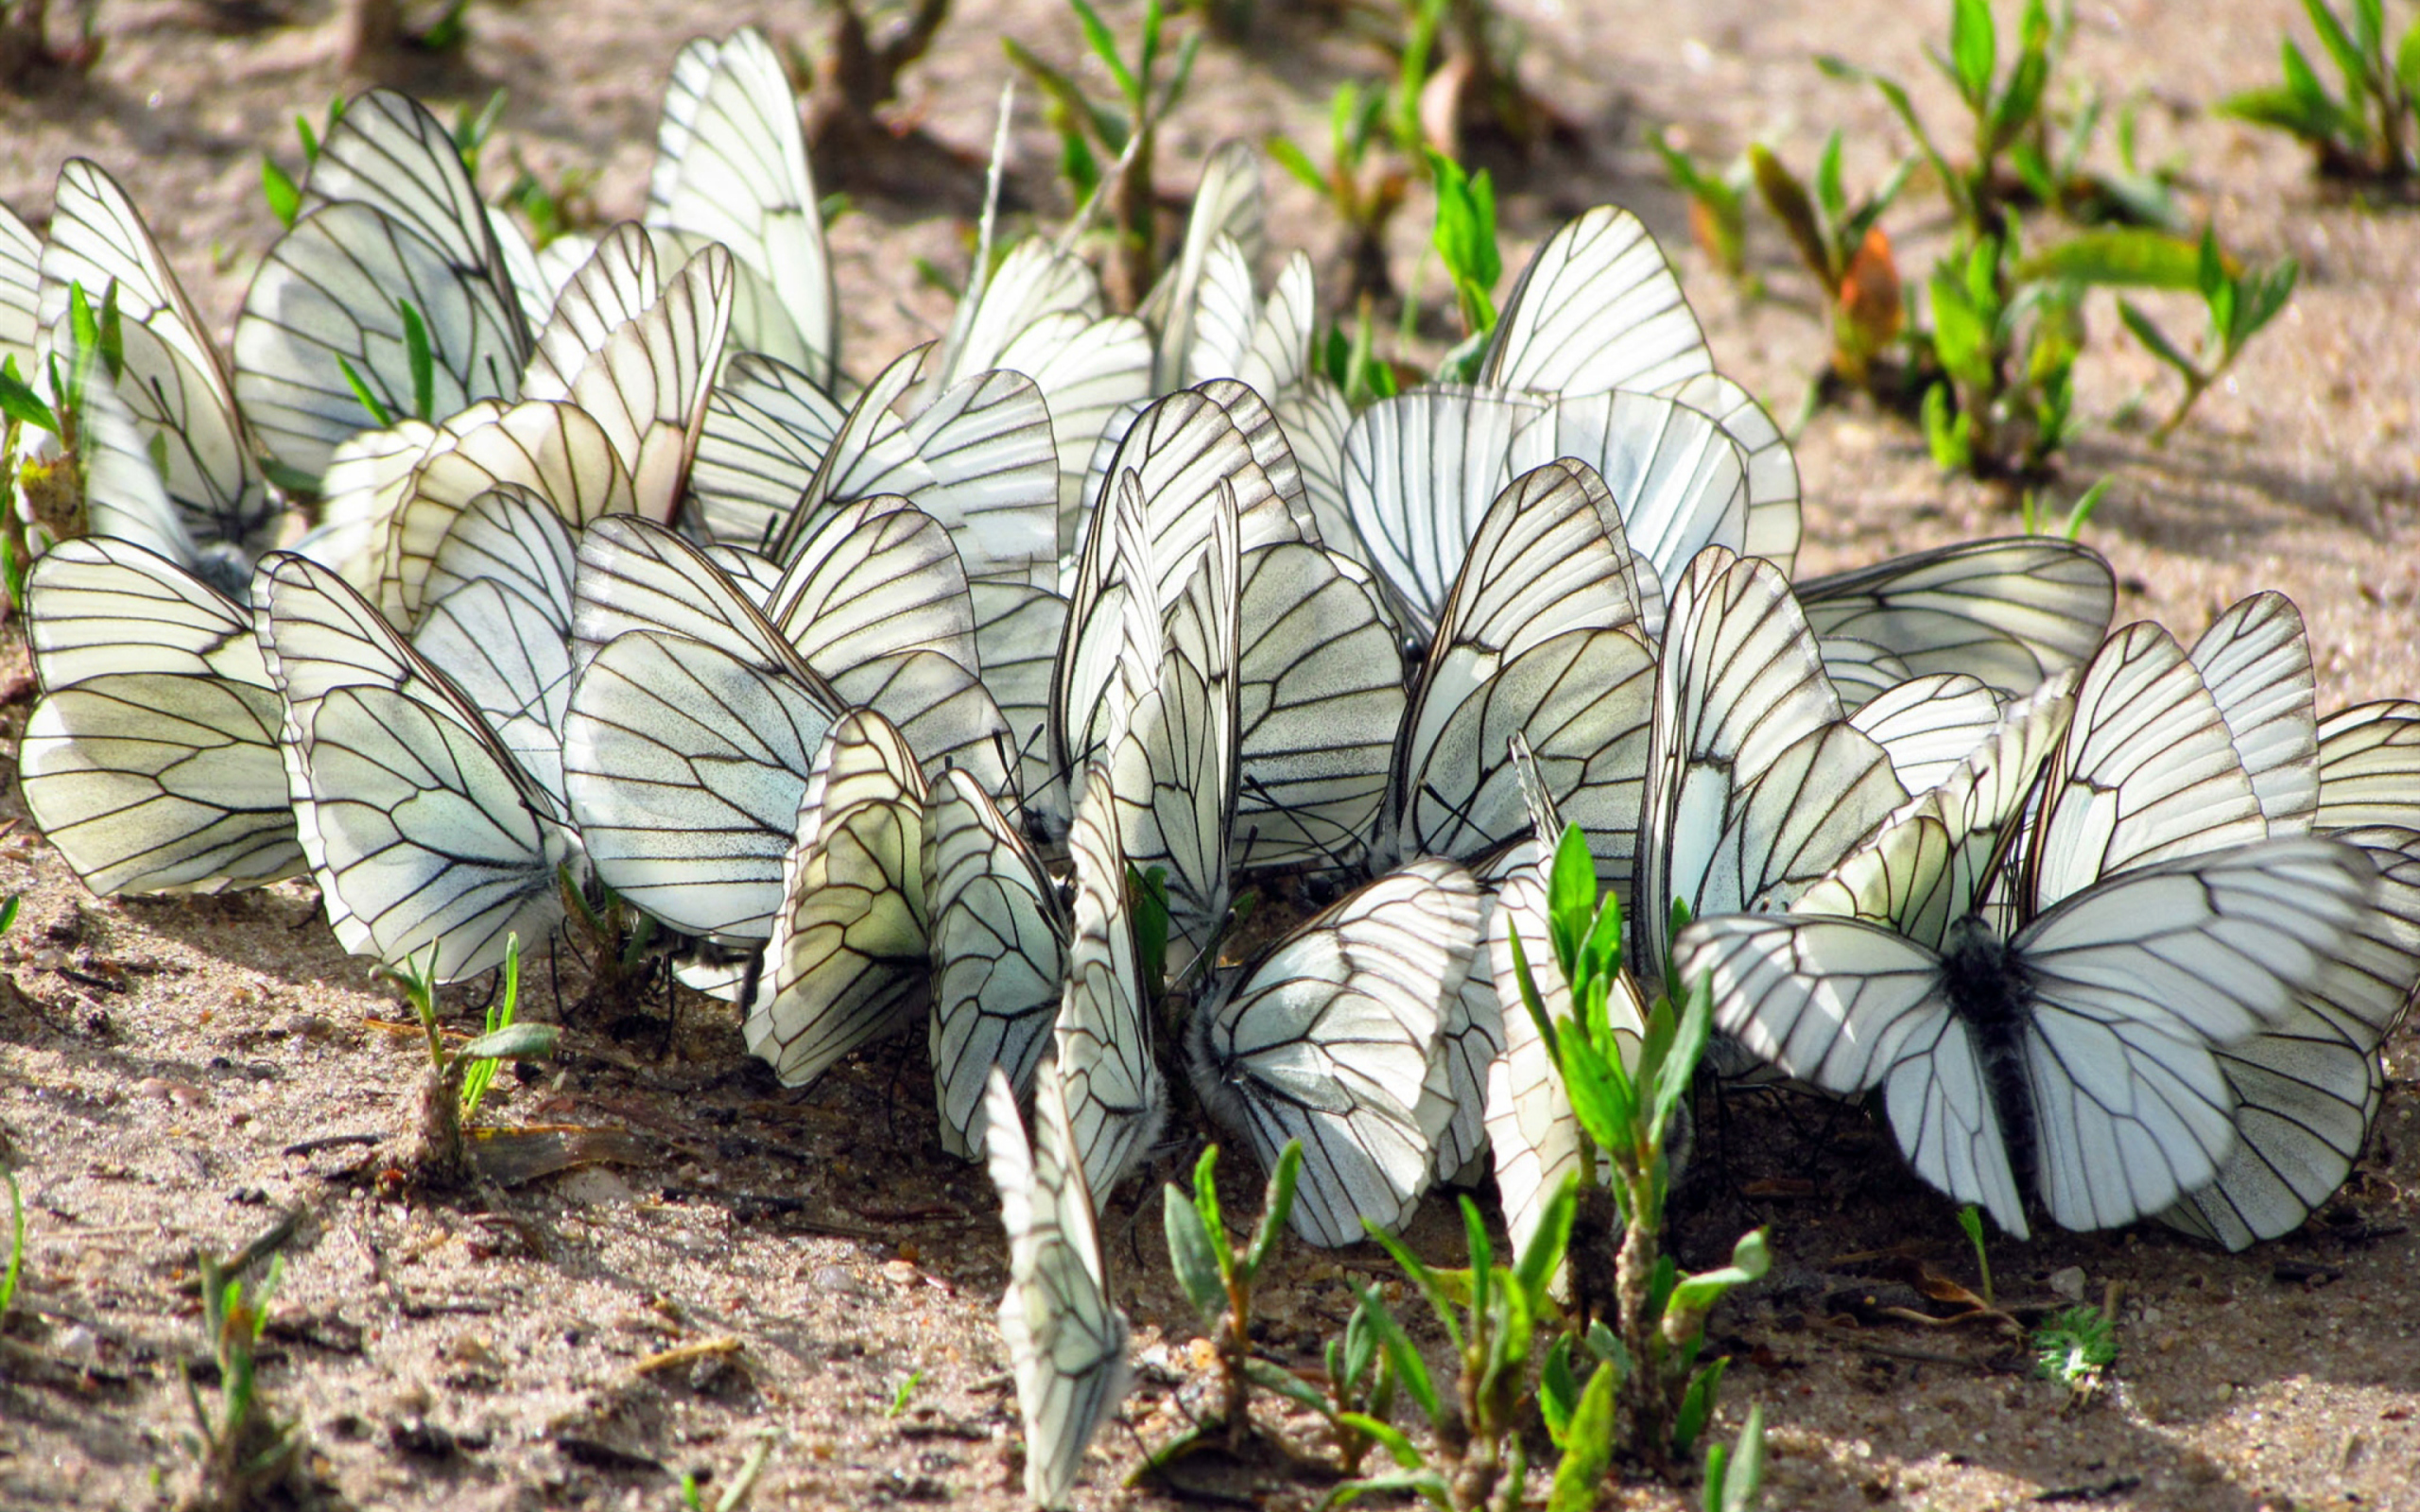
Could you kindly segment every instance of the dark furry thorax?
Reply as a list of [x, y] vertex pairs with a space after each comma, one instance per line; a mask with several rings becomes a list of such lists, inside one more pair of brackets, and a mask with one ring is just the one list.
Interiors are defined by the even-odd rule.
[[1970, 914], [1952, 926], [1945, 942], [1941, 972], [1942, 990], [1950, 1012], [1972, 1035], [2020, 1194], [2032, 1186], [2035, 1160], [2034, 1117], [2026, 1075], [2023, 1041], [2031, 1024], [2034, 1008], [2031, 974], [2022, 959], [1979, 914]]

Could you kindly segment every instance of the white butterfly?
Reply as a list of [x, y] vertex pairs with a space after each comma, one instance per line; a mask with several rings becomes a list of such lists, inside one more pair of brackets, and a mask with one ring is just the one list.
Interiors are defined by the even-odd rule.
[[1070, 942], [1067, 909], [1052, 878], [1022, 836], [969, 775], [952, 767], [935, 779], [926, 807], [924, 829], [933, 1007], [929, 1037], [943, 1146], [957, 1154], [972, 1156], [984, 1145], [983, 1088], [994, 1066], [1005, 1071], [1013, 1089], [1030, 1086], [1037, 1062], [1049, 1051]]
[[1663, 973], [1674, 903], [1686, 903], [1692, 916], [1779, 907], [1824, 873], [1908, 797], [1883, 747], [1845, 720], [1816, 644], [1777, 567], [1711, 546], [1695, 557], [1673, 589], [1672, 612], [1660, 651], [1627, 942], [1634, 971], [1651, 979]]
[[1010, 1283], [998, 1310], [1026, 1432], [1026, 1494], [1040, 1507], [1062, 1507], [1075, 1486], [1085, 1450], [1102, 1423], [1122, 1402], [1130, 1379], [1127, 1319], [1106, 1296], [1106, 1272], [1092, 1194], [1062, 1077], [1047, 1062], [1037, 1078], [1033, 1139], [1029, 1147], [1008, 1077], [996, 1068], [991, 1072], [985, 1099], [990, 1173], [1002, 1199], [1002, 1219], [1010, 1243]]
[[[505, 254], [447, 129], [416, 102], [392, 91], [375, 90], [353, 99], [320, 146], [295, 225], [274, 245], [250, 286], [233, 337], [233, 393], [268, 452], [283, 465], [314, 478], [326, 468], [338, 442], [379, 421], [357, 396], [355, 379], [395, 418], [434, 421], [481, 399], [512, 399], [532, 341]], [[414, 372], [407, 326], [418, 321], [432, 360], [425, 380]], [[424, 414], [417, 401], [424, 381], [430, 401]]]
[[675, 60], [660, 119], [645, 223], [674, 234], [689, 251], [710, 242], [726, 247], [741, 269], [733, 328], [735, 345], [800, 369], [826, 394], [839, 384], [838, 297], [817, 192], [800, 127], [799, 105], [772, 48], [759, 30], [741, 26], [719, 43], [702, 37], [686, 43]]
[[[77, 361], [70, 311], [73, 290], [79, 289], [95, 314], [113, 299], [119, 320], [115, 389], [133, 421], [137, 456], [149, 459], [158, 470], [179, 528], [196, 543], [232, 546], [244, 561], [275, 542], [285, 513], [260, 474], [251, 436], [236, 407], [223, 361], [154, 237], [124, 190], [97, 165], [77, 158], [60, 171], [49, 242], [42, 248], [39, 321], [64, 360]], [[36, 376], [29, 365], [21, 361], [21, 377]], [[108, 381], [97, 366], [91, 383]]]
[[1711, 370], [1712, 363], [1703, 333], [1669, 265], [1645, 226], [1628, 211], [1610, 205], [1594, 208], [1562, 227], [1538, 249], [1506, 301], [1478, 374], [1478, 382], [1500, 388], [1582, 396], [1619, 389], [1652, 391]]
[[1152, 1140], [1166, 1113], [1167, 1090], [1153, 1052], [1145, 992], [1127, 902], [1127, 862], [1118, 839], [1110, 773], [1095, 763], [1085, 768], [1067, 845], [1074, 864], [1072, 923], [1063, 996], [1054, 1032], [1055, 1058], [1065, 1088], [1074, 1143], [1089, 1189], [1112, 1192]]
[[1807, 623], [1826, 641], [1829, 662], [1833, 642], [1872, 647], [1895, 659], [1885, 684], [1933, 672], [1965, 672], [2008, 696], [2022, 696], [2059, 669], [2081, 665], [2100, 649], [2115, 605], [2115, 578], [2105, 560], [2086, 546], [2051, 538], [2027, 537], [1961, 543], [1794, 584]]
[[124, 541], [92, 538], [60, 542], [35, 561], [27, 578], [27, 629], [43, 696], [30, 713], [17, 753], [27, 811], [95, 893], [208, 890], [259, 885], [303, 869], [278, 741], [282, 711], [247, 611], [166, 560]]
[[445, 675], [402, 641], [368, 603], [327, 570], [302, 558], [275, 553], [261, 564], [255, 586], [262, 648], [286, 707], [281, 736], [299, 837], [338, 938], [348, 951], [395, 962], [423, 957], [440, 983], [475, 974], [502, 963], [511, 936], [533, 944], [562, 918], [560, 869], [579, 858], [579, 845], [552, 794], [501, 744], [477, 708]]
[[1558, 461], [1530, 472], [1501, 491], [1481, 521], [1446, 602], [1394, 747], [1387, 792], [1371, 846], [1372, 864], [1382, 868], [1424, 853], [1470, 860], [1527, 833], [1529, 823], [1509, 753], [1512, 735], [1527, 737], [1549, 793], [1600, 847], [1599, 868], [1626, 882], [1637, 825], [1656, 653], [1637, 626], [1638, 601], [1626, 545], [1609, 531], [1610, 496], [1586, 466]]
[[853, 710], [835, 724], [817, 752], [798, 810], [795, 841], [782, 864], [783, 904], [773, 916], [766, 966], [742, 1028], [750, 1049], [773, 1066], [786, 1086], [810, 1082], [849, 1051], [903, 1025], [927, 1004], [929, 969], [925, 848], [925, 787], [913, 752], [894, 727], [869, 710]]
[[1478, 888], [1461, 866], [1431, 857], [1386, 874], [1292, 932], [1257, 962], [1219, 982], [1188, 1023], [1188, 1063], [1194, 1085], [1215, 1119], [1250, 1141], [1264, 1165], [1272, 1169], [1288, 1141], [1301, 1140], [1305, 1152], [1291, 1222], [1305, 1240], [1330, 1248], [1360, 1241], [1365, 1219], [1392, 1232], [1405, 1223], [1435, 1175], [1436, 1146], [1453, 1114], [1452, 1085], [1436, 1049], [1442, 1026], [1478, 947]]

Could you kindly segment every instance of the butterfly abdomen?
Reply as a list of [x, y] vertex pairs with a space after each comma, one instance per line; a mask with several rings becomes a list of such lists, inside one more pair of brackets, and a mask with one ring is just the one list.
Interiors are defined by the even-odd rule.
[[1943, 947], [1942, 991], [1950, 1010], [1972, 1036], [2019, 1192], [2032, 1182], [2036, 1142], [2031, 1098], [2027, 1090], [2023, 1041], [2033, 1015], [2031, 978], [2028, 968], [1980, 915], [1971, 914], [1951, 926]]

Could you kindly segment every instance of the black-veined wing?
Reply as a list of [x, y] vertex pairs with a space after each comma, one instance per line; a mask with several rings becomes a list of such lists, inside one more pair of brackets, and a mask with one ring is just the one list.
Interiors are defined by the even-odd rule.
[[787, 564], [830, 507], [849, 500], [887, 493], [913, 495], [933, 481], [893, 406], [910, 390], [930, 349], [929, 345], [913, 348], [888, 366], [864, 388], [817, 460], [806, 486], [785, 510], [778, 512], [761, 548], [775, 560]]
[[645, 232], [628, 222], [601, 245], [590, 263], [563, 292], [522, 385], [523, 399], [559, 399], [578, 405], [599, 423], [632, 479], [634, 510], [649, 518], [668, 522], [675, 516], [703, 423], [708, 389], [720, 366], [733, 306], [735, 265], [728, 251], [713, 245], [694, 254], [657, 292], [653, 250]]
[[2317, 733], [2320, 777], [2319, 804], [2311, 825], [2324, 832], [2379, 825], [2420, 831], [2420, 703], [2386, 699], [2336, 712], [2319, 725]]
[[39, 318], [41, 241], [12, 211], [0, 204], [0, 359], [14, 358], [19, 375], [30, 382], [35, 377], [35, 349], [42, 327]]
[[349, 950], [396, 963], [424, 958], [437, 982], [458, 980], [502, 964], [512, 936], [533, 946], [547, 936], [564, 915], [559, 869], [578, 855], [579, 842], [529, 793], [527, 779], [489, 732], [393, 688], [359, 685], [336, 688], [318, 700], [309, 716], [308, 739], [288, 753], [298, 782], [297, 824], [334, 922], [339, 905], [369, 949], [337, 932]]
[[1672, 904], [1685, 902], [1693, 916], [1783, 904], [1836, 864], [1907, 796], [1880, 746], [1845, 721], [1811, 633], [1779, 571], [1772, 563], [1712, 546], [1697, 555], [1675, 585], [1659, 662], [1627, 944], [1635, 971], [1660, 976], [1670, 943]]
[[752, 547], [764, 542], [813, 481], [818, 468], [849, 416], [804, 373], [767, 356], [744, 351], [733, 358], [719, 380], [710, 387], [704, 421], [688, 484], [707, 537]]
[[1932, 786], [1913, 799], [1789, 905], [1793, 913], [1852, 917], [1892, 929], [1934, 949], [1942, 947], [1951, 924], [1974, 910], [1988, 885], [2010, 827], [2022, 823], [2043, 768], [2064, 737], [2074, 712], [2077, 673], [2072, 669], [2055, 675], [2014, 707]]
[[1010, 1241], [1010, 1281], [997, 1314], [1009, 1351], [1026, 1439], [1026, 1492], [1040, 1508], [1063, 1507], [1073, 1490], [1087, 1445], [1122, 1400], [1132, 1377], [1126, 1357], [1128, 1322], [1106, 1295], [1105, 1266], [1080, 1137], [1058, 1067], [1046, 1063], [1038, 1075], [1034, 1099], [1034, 1137], [1029, 1146], [1008, 1077], [994, 1071], [984, 1099], [988, 1125], [997, 1131], [988, 1142], [988, 1166], [1002, 1201], [1002, 1221]]
[[983, 1089], [994, 1067], [1005, 1071], [1012, 1087], [1027, 1087], [1050, 1044], [1069, 948], [1069, 920], [1057, 885], [1022, 835], [969, 774], [951, 768], [933, 781], [924, 828], [933, 1007], [929, 1038], [943, 1146], [969, 1158], [982, 1150], [985, 1137]]
[[277, 746], [283, 710], [273, 690], [214, 673], [100, 672], [47, 692], [29, 713], [16, 754], [27, 813], [89, 888], [99, 894], [206, 891], [265, 884], [304, 870], [285, 764]]
[[[318, 523], [292, 548], [337, 572], [349, 584], [367, 595], [375, 595], [389, 532], [409, 491], [413, 476], [433, 449], [452, 445], [457, 433], [413, 420], [382, 429], [358, 432], [336, 445], [321, 478]], [[449, 425], [466, 416], [484, 417], [502, 412], [502, 404], [485, 400], [449, 421]]]
[[631, 475], [610, 434], [586, 409], [569, 403], [532, 400], [495, 411], [474, 410], [445, 422], [442, 440], [416, 468], [385, 538], [380, 562], [377, 600], [381, 611], [400, 626], [415, 624], [425, 602], [427, 577], [436, 554], [471, 501], [503, 485], [520, 485], [551, 505], [568, 524], [584, 525], [606, 516], [631, 513], [638, 503]]
[[1394, 740], [1408, 708], [1399, 651], [1374, 580], [1351, 559], [1309, 544], [1281, 541], [1242, 556], [1237, 743], [1242, 765], [1234, 829], [1237, 861], [1244, 868], [1356, 859], [1384, 800]]
[[1559, 461], [1533, 470], [1505, 489], [1483, 518], [1461, 567], [1396, 742], [1372, 853], [1380, 866], [1426, 853], [1471, 860], [1527, 832], [1528, 823], [1510, 753], [1512, 735], [1526, 737], [1550, 792], [1599, 848], [1600, 869], [1626, 880], [1636, 830], [1656, 651], [1640, 632], [1626, 547], [1605, 530], [1611, 501], [1591, 468]]
[[439, 549], [432, 568], [427, 606], [411, 638], [414, 647], [445, 671], [484, 714], [502, 744], [560, 801], [562, 797], [561, 749], [574, 668], [570, 644], [576, 545], [553, 507], [525, 489], [508, 485], [474, 499]]
[[[2003, 706], [1997, 696], [1979, 679], [1961, 673], [1942, 673], [1905, 680], [1858, 704], [1849, 715], [1849, 723], [1877, 743], [1887, 753], [1902, 785], [1911, 794], [1921, 794], [1945, 781], [1953, 769], [1989, 738], [2002, 716]], [[1828, 674], [1835, 664], [1828, 657], [1823, 661]]]
[[1741, 554], [1772, 559], [1788, 576], [1794, 572], [1796, 554], [1803, 533], [1800, 478], [1791, 448], [1766, 410], [1737, 382], [1707, 371], [1671, 384], [1661, 390], [1662, 396], [1711, 416], [1745, 455], [1747, 474], [1747, 510], [1743, 540], [1731, 545]]
[[1634, 556], [1642, 619], [1650, 635], [1663, 633], [1666, 585], [1673, 581], [1703, 547], [1715, 543], [1737, 551], [1750, 533], [1746, 454], [1712, 418], [1670, 400], [1624, 391], [1557, 401], [1551, 414], [1553, 455], [1582, 459], [1599, 472], [1614, 506], [1605, 522], [1609, 534], [1618, 531]]
[[1436, 1145], [1453, 1113], [1450, 1079], [1435, 1052], [1445, 1013], [1461, 988], [1478, 944], [1478, 892], [1467, 870], [1430, 857], [1382, 876], [1290, 934], [1257, 962], [1221, 982], [1188, 1023], [1188, 1062], [1195, 1086], [1219, 1122], [1249, 1139], [1264, 1165], [1272, 1169], [1288, 1142], [1300, 1139], [1305, 1152], [1291, 1221], [1309, 1243], [1332, 1247], [1360, 1241], [1365, 1219], [1391, 1232], [1403, 1225], [1434, 1176]]
[[2115, 578], [2106, 561], [2087, 546], [2050, 538], [2031, 537], [1962, 543], [1793, 584], [1808, 621], [1820, 636], [1850, 638], [1877, 645], [1898, 657], [1911, 676], [1945, 670], [1969, 673], [2009, 696], [2022, 696], [2061, 668], [2080, 665], [2099, 649], [2115, 606]]
[[2385, 1092], [2377, 1048], [2406, 1012], [2420, 968], [2420, 866], [2412, 850], [2420, 834], [2392, 827], [2349, 830], [2337, 837], [2365, 848], [2379, 869], [2372, 913], [2317, 985], [2298, 1000], [2283, 1024], [2217, 1050], [2219, 1065], [2237, 1099], [2234, 1117], [2240, 1138], [2214, 1181], [2160, 1215], [2169, 1224], [2237, 1249], [2291, 1231], [2343, 1184], [2364, 1145]]
[[1149, 293], [1136, 313], [1158, 332], [1151, 387], [1162, 392], [1201, 381], [1191, 373], [1201, 347], [1217, 347], [1230, 327], [1217, 318], [1233, 304], [1236, 270], [1240, 269], [1244, 326], [1251, 324], [1251, 266], [1266, 248], [1266, 224], [1257, 152], [1250, 144], [1232, 140], [1219, 145], [1205, 162], [1177, 257]]
[[2304, 621], [2292, 602], [2280, 593], [2266, 592], [2245, 598], [2224, 611], [2196, 643], [2188, 656], [2215, 699], [2273, 833], [2308, 827], [2319, 802], [2320, 782], [2315, 679]]
[[926, 1006], [930, 978], [925, 857], [925, 785], [907, 739], [877, 713], [855, 709], [835, 724], [816, 754], [798, 812], [795, 840], [783, 864], [784, 902], [773, 917], [766, 964], [742, 1029], [750, 1048], [789, 1086], [810, 1082], [852, 1049], [903, 1027]]
[[2295, 999], [2318, 984], [2367, 918], [2375, 868], [2360, 849], [2324, 839], [2271, 839], [2136, 868], [2061, 902], [2006, 941], [1979, 915], [1953, 923], [1943, 954], [1893, 933], [1847, 919], [1725, 917], [1694, 922], [1676, 945], [1684, 976], [1710, 975], [1717, 1024], [1791, 1074], [1841, 1094], [1880, 1088], [1894, 1135], [1920, 1177], [1954, 1199], [1983, 1204], [2009, 1233], [2028, 1233], [2023, 1193], [2029, 1187], [2054, 1222], [2075, 1230], [2116, 1226], [2157, 1211], [2215, 1179], [2236, 1138], [2230, 1092], [2213, 1049], [2287, 1022]]
[[1116, 479], [1108, 495], [1109, 507], [1094, 521], [1077, 564], [1068, 609], [1053, 669], [1044, 730], [1045, 750], [1052, 785], [1068, 789], [1055, 800], [1073, 805], [1076, 776], [1087, 761], [1114, 747], [1108, 737], [1113, 713], [1121, 721], [1155, 681], [1163, 654], [1162, 619], [1153, 585], [1156, 580], [1139, 482], [1130, 474]]
[[272, 687], [248, 610], [172, 561], [131, 542], [101, 536], [60, 541], [35, 560], [26, 576], [26, 632], [40, 686], [51, 692], [97, 676], [118, 673], [164, 673], [218, 677], [266, 689]]
[[1533, 399], [1473, 389], [1425, 388], [1378, 402], [1353, 418], [1343, 449], [1343, 495], [1359, 553], [1386, 584], [1407, 631], [1423, 644], [1433, 635], [1473, 538], [1508, 480], [1552, 457], [1547, 407]]
[[1120, 843], [1110, 771], [1096, 762], [1082, 768], [1067, 846], [1073, 862], [1074, 886], [1066, 972], [1053, 1040], [1055, 1058], [1064, 1083], [1076, 1151], [1089, 1185], [1105, 1193], [1113, 1190], [1154, 1138], [1167, 1110], [1167, 1090], [1151, 1043], [1144, 984], [1127, 901], [1128, 864]]
[[519, 319], [520, 297], [486, 209], [469, 175], [453, 134], [415, 99], [393, 90], [376, 88], [350, 100], [320, 146], [304, 187], [301, 209], [304, 216], [329, 203], [363, 205], [381, 213], [435, 249], [466, 280], [475, 280], [507, 318], [505, 335], [520, 357], [511, 365], [516, 372], [527, 359], [530, 335]]
[[1478, 375], [1479, 382], [1495, 387], [1561, 394], [1591, 394], [1619, 388], [1652, 391], [1713, 369], [1702, 331], [1672, 270], [1644, 223], [1625, 209], [1599, 205], [1562, 227], [1539, 249], [1506, 301]]
[[838, 299], [817, 191], [800, 126], [798, 103], [771, 46], [755, 27], [740, 27], [719, 43], [704, 37], [691, 41], [676, 58], [660, 121], [646, 221], [694, 243], [718, 243], [728, 248], [742, 268], [742, 311], [735, 317], [734, 338], [742, 350], [765, 352], [798, 367], [828, 392], [839, 381]]
[[1232, 496], [1222, 490], [1206, 550], [1163, 619], [1164, 654], [1152, 683], [1137, 702], [1124, 737], [1112, 749], [1113, 792], [1124, 854], [1136, 872], [1163, 872], [1171, 939], [1203, 951], [1224, 926], [1230, 900], [1230, 853], [1238, 783], [1238, 559]]
[[42, 249], [40, 320], [58, 349], [75, 362], [71, 291], [79, 287], [95, 313], [113, 296], [119, 318], [114, 353], [101, 359], [118, 364], [114, 386], [132, 415], [144, 454], [152, 459], [183, 526], [200, 541], [228, 541], [250, 555], [274, 542], [280, 516], [252, 455], [252, 441], [236, 409], [222, 359], [159, 246], [127, 194], [95, 163], [76, 158], [60, 170], [49, 242]]
[[[308, 476], [320, 475], [337, 445], [360, 431], [407, 418], [435, 421], [483, 399], [512, 399], [528, 352], [519, 310], [475, 269], [464, 268], [414, 231], [367, 203], [326, 203], [302, 218], [274, 244], [248, 290], [233, 342], [233, 393], [266, 450], [284, 465]], [[409, 329], [422, 331], [430, 363], [419, 369]], [[374, 414], [360, 397], [366, 390], [386, 414]]]
[[2260, 838], [2269, 829], [2231, 732], [2201, 675], [2166, 629], [2144, 621], [2118, 632], [2086, 665], [2078, 687], [2073, 719], [2053, 757], [2040, 812], [2022, 839], [2015, 898], [2019, 921], [2105, 877], [2143, 863], [2193, 854]]

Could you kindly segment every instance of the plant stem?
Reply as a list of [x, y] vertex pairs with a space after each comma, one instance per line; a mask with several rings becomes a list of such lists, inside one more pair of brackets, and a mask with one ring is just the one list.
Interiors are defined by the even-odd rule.
[[1634, 1183], [1623, 1244], [1617, 1260], [1616, 1278], [1618, 1314], [1624, 1346], [1630, 1357], [1630, 1370], [1620, 1383], [1627, 1421], [1624, 1438], [1660, 1474], [1668, 1469], [1671, 1430], [1659, 1317], [1652, 1316], [1649, 1306], [1651, 1275], [1661, 1249], [1661, 1217], [1643, 1180]]
[[2150, 436], [2151, 444], [2156, 449], [2164, 449], [2169, 438], [2180, 425], [2209, 386], [2212, 378], [2197, 373], [2185, 374], [2186, 390], [2176, 406]]

